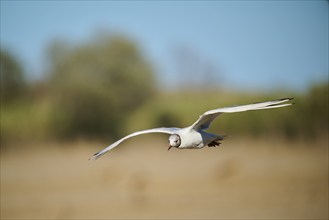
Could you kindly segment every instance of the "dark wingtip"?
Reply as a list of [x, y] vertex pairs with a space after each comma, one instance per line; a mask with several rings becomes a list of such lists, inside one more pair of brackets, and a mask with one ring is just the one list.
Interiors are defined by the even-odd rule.
[[[287, 98], [285, 98], [289, 100], [288, 101], [294, 100], [294, 98], [293, 97]], [[289, 104], [293, 105], [296, 104], [294, 103], [296, 102], [293, 102]]]
[[290, 101], [294, 99], [293, 97], [288, 97], [284, 98], [278, 100], [281, 101], [285, 100]]
[[99, 157], [99, 153], [94, 153], [96, 154], [92, 154], [94, 155], [87, 160], [91, 161], [94, 161], [98, 159]]

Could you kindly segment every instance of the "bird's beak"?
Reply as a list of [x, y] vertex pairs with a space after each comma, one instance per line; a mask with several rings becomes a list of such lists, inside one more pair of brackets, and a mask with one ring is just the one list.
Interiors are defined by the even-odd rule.
[[169, 151], [172, 147], [173, 146], [169, 145], [168, 150]]

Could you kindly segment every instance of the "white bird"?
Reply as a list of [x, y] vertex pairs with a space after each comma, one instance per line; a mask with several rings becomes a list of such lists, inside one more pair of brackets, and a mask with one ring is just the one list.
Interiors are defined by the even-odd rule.
[[202, 148], [206, 146], [210, 147], [214, 147], [219, 146], [220, 142], [219, 141], [223, 140], [225, 136], [218, 135], [205, 132], [204, 130], [208, 129], [210, 125], [216, 118], [218, 116], [223, 113], [230, 113], [247, 111], [252, 110], [257, 110], [275, 108], [288, 106], [294, 103], [285, 103], [293, 99], [291, 98], [284, 98], [276, 100], [245, 105], [227, 107], [210, 110], [199, 116], [198, 120], [195, 123], [188, 127], [182, 128], [171, 127], [171, 128], [164, 127], [160, 128], [156, 128], [134, 132], [126, 136], [100, 151], [94, 154], [91, 159], [94, 161], [127, 139], [138, 135], [150, 133], [162, 133], [169, 134], [169, 146], [168, 150], [173, 147], [180, 149], [198, 149]]

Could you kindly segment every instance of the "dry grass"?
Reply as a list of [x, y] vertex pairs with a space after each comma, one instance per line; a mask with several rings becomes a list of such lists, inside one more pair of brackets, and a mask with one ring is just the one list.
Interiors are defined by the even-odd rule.
[[92, 148], [96, 143], [75, 143], [73, 147], [67, 145], [59, 147], [44, 146], [32, 151], [4, 151], [1, 156], [1, 218], [6, 219], [15, 218], [46, 219], [50, 218], [59, 219], [81, 218], [88, 219], [107, 218], [149, 218], [153, 219], [162, 218], [244, 218], [265, 218], [328, 219], [328, 144], [327, 140], [312, 144], [318, 146], [309, 146], [305, 143], [289, 143], [278, 140], [255, 140], [257, 141], [229, 139], [219, 148], [207, 148], [200, 150], [176, 150], [166, 151], [167, 140], [155, 138], [137, 138], [126, 143], [95, 162], [91, 163], [86, 159], [100, 148]]

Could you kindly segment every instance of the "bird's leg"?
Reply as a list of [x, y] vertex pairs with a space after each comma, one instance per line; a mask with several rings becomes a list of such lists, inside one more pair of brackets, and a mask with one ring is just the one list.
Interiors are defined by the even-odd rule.
[[222, 143], [219, 141], [224, 140], [225, 136], [218, 136], [217, 138], [212, 141], [208, 144], [208, 147], [215, 147], [220, 145]]
[[215, 147], [220, 145], [221, 143], [220, 144], [219, 140], [215, 140], [211, 142], [208, 144], [208, 147]]

